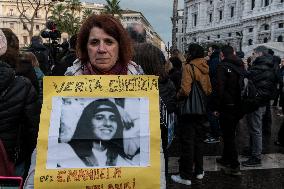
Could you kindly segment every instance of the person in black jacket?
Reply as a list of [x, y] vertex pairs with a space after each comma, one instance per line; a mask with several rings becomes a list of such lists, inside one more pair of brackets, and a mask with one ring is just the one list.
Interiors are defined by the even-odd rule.
[[178, 92], [181, 86], [182, 69], [182, 61], [177, 57], [172, 57], [169, 59], [173, 66], [173, 67], [169, 72], [169, 77], [174, 84], [177, 92]]
[[64, 76], [65, 71], [66, 73], [67, 68], [72, 66], [74, 61], [75, 61], [77, 57], [76, 54], [76, 49], [77, 37], [77, 33], [70, 38], [69, 43], [70, 47], [67, 52], [66, 55], [63, 56], [59, 63], [55, 65], [52, 71], [52, 75], [55, 76]]
[[224, 145], [221, 159], [217, 159], [217, 163], [222, 164], [220, 165], [224, 166], [225, 173], [233, 175], [240, 175], [240, 164], [238, 160], [238, 154], [235, 139], [236, 128], [240, 118], [239, 114], [241, 109], [241, 89], [239, 83], [240, 74], [239, 73], [244, 71], [243, 64], [241, 60], [235, 55], [233, 47], [229, 46], [222, 47], [220, 55], [222, 60], [217, 69], [217, 78], [216, 89], [215, 106], [215, 111], [213, 112], [215, 116], [219, 116], [220, 126], [222, 130], [223, 134], [223, 141]]
[[275, 71], [273, 61], [273, 57], [268, 54], [268, 49], [263, 46], [259, 46], [254, 49], [254, 54], [255, 58], [251, 67], [248, 71], [248, 78], [252, 80], [252, 81], [255, 86], [257, 95], [253, 102], [255, 107], [255, 111], [247, 115], [247, 124], [249, 129], [250, 141], [250, 151], [251, 153], [249, 159], [243, 162], [242, 161], [242, 165], [248, 167], [261, 165], [262, 141], [262, 120], [266, 110], [266, 106], [273, 97], [277, 89], [277, 74]]
[[40, 109], [41, 107], [37, 97], [37, 93], [29, 80], [23, 77], [15, 75], [15, 67], [19, 60], [19, 42], [17, 36], [9, 29], [6, 28], [2, 30], [7, 40], [8, 47], [6, 52], [0, 58], [0, 138], [2, 141], [7, 152], [9, 160], [15, 164], [15, 171], [14, 175], [23, 176], [25, 171], [24, 168], [30, 166], [26, 164], [28, 162], [32, 152], [36, 145], [37, 136], [39, 121]]

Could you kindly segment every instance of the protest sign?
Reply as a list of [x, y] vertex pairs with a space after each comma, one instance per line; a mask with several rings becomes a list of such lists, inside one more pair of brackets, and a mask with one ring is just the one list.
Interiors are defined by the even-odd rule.
[[103, 189], [131, 189], [160, 188], [160, 130], [159, 109], [158, 78], [154, 76], [103, 76], [44, 77], [44, 94], [37, 148], [37, 155], [35, 175], [35, 188], [50, 188]]

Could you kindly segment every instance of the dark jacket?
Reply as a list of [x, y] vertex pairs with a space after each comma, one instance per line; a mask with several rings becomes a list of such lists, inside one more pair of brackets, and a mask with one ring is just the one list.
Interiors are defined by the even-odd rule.
[[170, 79], [167, 78], [161, 81], [159, 79], [159, 94], [162, 100], [166, 106], [169, 114], [176, 111], [176, 91], [175, 87], [173, 83]]
[[248, 78], [252, 80], [254, 84], [257, 91], [257, 96], [255, 100], [256, 103], [258, 107], [265, 106], [266, 106], [273, 97], [277, 89], [277, 75], [272, 59], [274, 58], [270, 55], [265, 55], [267, 56], [261, 56], [256, 58], [253, 63], [251, 67], [248, 71]]
[[49, 75], [50, 69], [52, 65], [51, 61], [49, 61], [49, 52], [48, 48], [41, 44], [42, 43], [35, 42], [33, 43], [32, 43], [28, 51], [33, 53], [36, 56], [39, 63], [40, 68], [45, 75]]
[[241, 104], [241, 90], [239, 82], [240, 74], [231, 67], [235, 66], [241, 70], [244, 70], [242, 61], [238, 58], [237, 57], [229, 59], [225, 58], [217, 67], [217, 77], [216, 93], [217, 93], [215, 102], [215, 106], [213, 109], [221, 112], [228, 111], [228, 108], [229, 109], [235, 112], [231, 112], [233, 113], [237, 112], [240, 108]]
[[60, 60], [59, 64], [56, 64], [53, 69], [52, 71], [52, 75], [55, 76], [64, 76], [65, 73], [68, 67], [70, 67], [74, 64], [73, 63], [76, 59], [77, 58], [76, 53], [75, 51], [70, 51], [70, 49], [64, 57]]
[[169, 77], [174, 84], [176, 89], [176, 92], [178, 92], [181, 86], [182, 70], [177, 68], [172, 68], [169, 72]]
[[[32, 150], [36, 147], [36, 142], [38, 129], [40, 112], [40, 105], [38, 101], [37, 94], [34, 88], [29, 80], [23, 77], [19, 76], [15, 76], [14, 70], [7, 64], [0, 61], [0, 137], [3, 142], [9, 158], [12, 161], [17, 161], [19, 162], [28, 156], [30, 157]], [[19, 157], [15, 158], [15, 153], [19, 153]]]
[[209, 75], [211, 83], [212, 89], [212, 93], [215, 93], [216, 89], [217, 79], [217, 67], [220, 62], [219, 51], [214, 51], [210, 57], [209, 62], [208, 60], [209, 71]]

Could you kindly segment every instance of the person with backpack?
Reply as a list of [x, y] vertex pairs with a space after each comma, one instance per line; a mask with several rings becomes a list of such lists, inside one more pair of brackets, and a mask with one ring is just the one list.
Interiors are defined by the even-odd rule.
[[218, 164], [222, 165], [224, 170], [226, 174], [235, 175], [235, 176], [240, 175], [240, 164], [238, 160], [237, 144], [235, 140], [236, 136], [236, 128], [241, 116], [240, 114], [241, 108], [241, 87], [239, 82], [241, 75], [244, 71], [244, 67], [243, 63], [240, 58], [236, 56], [233, 47], [229, 46], [225, 46], [221, 48], [220, 56], [221, 62], [217, 68], [217, 76], [215, 104], [213, 105], [215, 110], [214, 112], [215, 116], [219, 116], [219, 120], [221, 129], [223, 134], [223, 150], [222, 157], [216, 160]]
[[278, 77], [274, 67], [273, 61], [273, 57], [268, 53], [268, 49], [264, 46], [259, 46], [254, 49], [254, 60], [251, 67], [248, 71], [248, 78], [253, 84], [255, 88], [256, 94], [254, 98], [250, 100], [249, 106], [254, 108], [255, 110], [248, 114], [247, 115], [247, 123], [249, 131], [250, 140], [250, 151], [249, 158], [245, 161], [242, 162], [242, 165], [248, 167], [261, 166], [262, 141], [262, 120], [266, 110], [266, 106], [274, 96], [277, 89], [277, 81]]
[[[181, 112], [180, 120], [179, 120], [180, 131], [181, 155], [179, 161], [179, 174], [170, 176], [174, 182], [180, 183], [186, 185], [191, 185], [192, 178], [203, 179], [204, 175], [203, 164], [203, 149], [204, 141], [203, 143], [205, 128], [205, 124], [207, 120], [206, 109], [202, 108], [203, 104], [196, 104], [196, 100], [195, 103], [190, 103], [188, 106], [195, 104], [199, 107], [195, 110], [200, 109], [205, 110], [197, 114], [193, 114], [188, 111], [185, 113]], [[193, 95], [193, 91], [197, 93], [202, 91], [202, 98], [208, 96], [212, 91], [209, 75], [209, 68], [207, 62], [204, 58], [204, 48], [197, 44], [190, 44], [188, 48], [188, 58], [187, 63], [183, 67], [181, 84], [181, 88], [178, 92], [177, 97], [180, 100], [186, 99], [184, 102], [185, 106]]]
[[[4, 28], [2, 33], [0, 28], [0, 104], [0, 141], [3, 145], [6, 153], [0, 150], [0, 156], [3, 157], [7, 155], [7, 162], [0, 161], [0, 168], [4, 167], [2, 163], [11, 165], [10, 168], [10, 175], [0, 175], [1, 176], [24, 176], [29, 166], [30, 158], [32, 151], [36, 145], [37, 136], [41, 106], [38, 100], [37, 93], [29, 79], [21, 76], [16, 76], [15, 69], [19, 61], [19, 41], [16, 35], [10, 30], [12, 29]], [[3, 41], [4, 36], [7, 40], [7, 44]], [[4, 45], [7, 45], [4, 52]]]

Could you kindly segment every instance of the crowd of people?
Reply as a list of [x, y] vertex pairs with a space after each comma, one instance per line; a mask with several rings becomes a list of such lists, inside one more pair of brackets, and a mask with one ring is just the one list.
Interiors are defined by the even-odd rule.
[[[251, 56], [244, 58], [241, 53], [236, 53], [233, 47], [227, 45], [220, 47], [214, 44], [207, 49], [196, 43], [189, 44], [186, 54], [180, 53], [177, 49], [173, 49], [170, 58], [166, 58], [160, 49], [146, 41], [146, 32], [142, 25], [135, 23], [125, 29], [117, 19], [109, 15], [92, 15], [86, 19], [82, 25], [78, 34], [71, 37], [69, 41], [69, 48], [57, 63], [50, 64], [50, 55], [48, 48], [42, 44], [42, 40], [38, 35], [32, 38], [30, 48], [26, 51], [20, 52], [19, 40], [12, 30], [5, 28], [0, 29], [0, 157], [0, 175], [13, 176], [20, 176], [26, 179], [24, 188], [33, 188], [35, 163], [37, 153], [36, 148], [37, 135], [39, 128], [39, 120], [43, 94], [42, 82], [44, 76], [107, 75], [139, 75], [143, 74], [159, 76], [159, 91], [160, 101], [167, 109], [168, 113], [175, 113], [177, 117], [177, 134], [180, 139], [181, 153], [179, 161], [179, 174], [170, 176], [172, 180], [181, 184], [190, 185], [193, 178], [202, 179], [205, 175], [203, 167], [203, 153], [204, 143], [218, 143], [222, 139], [223, 149], [222, 156], [216, 162], [224, 167], [225, 173], [236, 176], [241, 175], [240, 164], [248, 167], [261, 165], [263, 127], [265, 132], [270, 132], [271, 122], [271, 116], [270, 103], [273, 99], [276, 106], [280, 97], [279, 106], [284, 110], [283, 78], [284, 74], [284, 60], [274, 55], [272, 50], [262, 46], [256, 47]], [[74, 153], [79, 157], [76, 161], [87, 167], [96, 165], [111, 166], [122, 161], [130, 162], [139, 153], [139, 146], [135, 140], [123, 140], [123, 133], [127, 124], [125, 118], [121, 113], [119, 105], [109, 100], [98, 100], [89, 104], [83, 112], [72, 137], [68, 144], [70, 153]], [[206, 97], [206, 112], [201, 114], [181, 113], [180, 109], [193, 93], [193, 82], [197, 82], [199, 88]], [[249, 147], [247, 151], [248, 159], [243, 162], [239, 162], [236, 140], [236, 132], [239, 121], [246, 118], [250, 139]], [[167, 150], [167, 128], [160, 124], [162, 144], [160, 149], [161, 165], [161, 189], [166, 188], [165, 162], [164, 154]], [[274, 144], [284, 147], [283, 125]], [[122, 139], [116, 141], [115, 149], [108, 145], [114, 137]], [[103, 162], [98, 162], [97, 155], [107, 154]], [[84, 139], [91, 134], [92, 142], [84, 140], [78, 142], [78, 138]], [[206, 133], [205, 127], [209, 121], [210, 131]], [[65, 167], [66, 162], [61, 162], [60, 167]], [[88, 131], [82, 131], [82, 127], [88, 127]], [[98, 131], [97, 127], [104, 128]]]

